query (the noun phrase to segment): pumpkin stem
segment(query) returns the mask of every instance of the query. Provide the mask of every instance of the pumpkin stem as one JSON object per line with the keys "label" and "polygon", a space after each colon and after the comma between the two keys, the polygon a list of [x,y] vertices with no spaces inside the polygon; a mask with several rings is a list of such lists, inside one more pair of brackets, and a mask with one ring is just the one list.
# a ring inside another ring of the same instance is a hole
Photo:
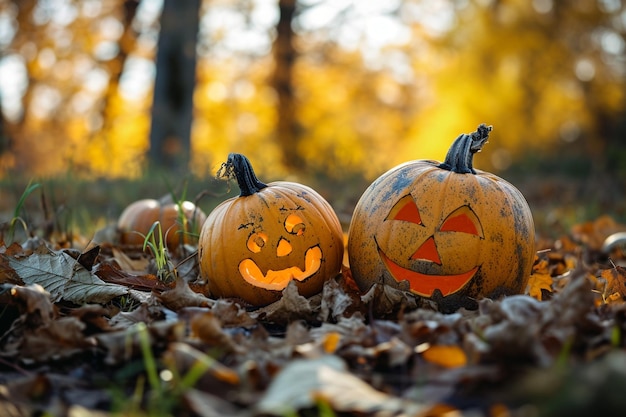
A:
{"label": "pumpkin stem", "polygon": [[444,162],[439,165],[439,168],[449,170],[456,173],[464,174],[468,173],[477,174],[473,167],[473,155],[482,150],[483,146],[487,143],[489,134],[493,127],[481,123],[476,131],[470,134],[461,134],[452,144],[447,154]]}
{"label": "pumpkin stem", "polygon": [[217,176],[219,178],[225,177],[230,179],[235,178],[240,189],[240,196],[249,196],[268,186],[257,178],[248,158],[241,154],[231,153],[228,157],[227,161],[223,163],[218,171]]}

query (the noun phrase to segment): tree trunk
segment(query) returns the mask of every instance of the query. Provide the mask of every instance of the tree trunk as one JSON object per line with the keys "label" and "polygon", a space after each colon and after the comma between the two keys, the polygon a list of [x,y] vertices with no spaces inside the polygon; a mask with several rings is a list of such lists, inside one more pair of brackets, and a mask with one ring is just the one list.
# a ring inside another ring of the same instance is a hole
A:
{"label": "tree trunk", "polygon": [[132,25],[134,19],[139,5],[139,0],[123,0],[122,22],[124,29],[122,34],[118,42],[119,48],[117,55],[106,63],[110,79],[106,90],[100,104],[104,126],[103,130],[111,129],[111,125],[115,123],[115,115],[111,113],[111,104],[115,96],[118,94],[120,81],[128,55],[135,49],[136,43],[136,33]]}
{"label": "tree trunk", "polygon": [[150,169],[185,170],[189,163],[190,142],[193,111],[193,92],[195,84],[196,46],[199,21],[200,0],[164,0],[163,11],[160,21],[161,25],[157,49],[156,66],[156,75],[152,111],[149,159]]}
{"label": "tree trunk", "polygon": [[273,47],[275,67],[272,79],[272,84],[278,96],[278,106],[277,110],[278,116],[276,131],[276,136],[282,152],[283,163],[285,167],[293,171],[303,170],[305,166],[305,160],[298,151],[301,138],[296,117],[296,109],[297,105],[294,92],[293,70],[297,56],[297,52],[294,46],[294,39],[295,35],[292,26],[292,22],[295,14],[296,0],[279,0],[279,8],[280,16],[277,25],[277,35]]}

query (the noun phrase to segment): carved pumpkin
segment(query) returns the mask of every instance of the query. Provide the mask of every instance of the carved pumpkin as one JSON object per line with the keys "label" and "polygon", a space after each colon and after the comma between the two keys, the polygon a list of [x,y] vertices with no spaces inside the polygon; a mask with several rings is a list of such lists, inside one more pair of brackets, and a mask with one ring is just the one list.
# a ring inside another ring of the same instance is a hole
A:
{"label": "carved pumpkin", "polygon": [[307,297],[320,292],[325,281],[339,273],[343,255],[343,237],[340,223],[330,204],[311,188],[294,182],[273,182],[266,185],[258,180],[247,158],[239,154],[230,154],[224,166],[227,174],[236,176],[241,194],[218,205],[209,215],[201,231],[199,242],[199,258],[201,275],[208,280],[208,288],[212,296],[240,298],[250,304],[258,306],[266,305],[279,299],[282,291],[291,281],[295,281],[300,294]]}
{"label": "carved pumpkin", "polygon": [[197,233],[206,218],[206,214],[191,202],[185,201],[181,204],[185,217],[185,228],[181,229],[181,218],[179,214],[179,205],[172,202],[171,196],[166,196],[160,200],[152,199],[144,199],[136,201],[127,206],[118,219],[117,227],[120,234],[120,243],[128,245],[143,245],[145,237],[156,220],[160,222],[162,231],[166,238],[167,247],[172,251],[182,243],[189,243],[195,240],[190,233]]}
{"label": "carved pumpkin", "polygon": [[472,168],[473,155],[481,150],[492,128],[481,124],[475,133],[460,135],[452,145],[443,163],[427,160],[412,161],[395,167],[380,177],[365,191],[355,208],[349,230],[348,255],[352,275],[362,291],[366,291],[377,281],[410,291],[417,295],[437,301],[441,311],[454,311],[460,307],[475,308],[477,298],[519,293],[525,290],[534,258],[534,224],[530,209],[522,194],[512,185],[495,175]]}

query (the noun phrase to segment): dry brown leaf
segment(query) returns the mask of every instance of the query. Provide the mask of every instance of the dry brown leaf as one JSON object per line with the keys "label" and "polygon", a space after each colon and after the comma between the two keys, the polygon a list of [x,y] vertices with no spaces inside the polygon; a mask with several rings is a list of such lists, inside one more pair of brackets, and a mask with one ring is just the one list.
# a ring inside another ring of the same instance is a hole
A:
{"label": "dry brown leaf", "polygon": [[64,251],[53,252],[46,249],[34,253],[28,257],[19,259],[9,258],[9,264],[26,284],[39,284],[48,291],[53,299],[58,300],[62,299],[79,304],[88,303],[105,303],[118,296],[128,294],[130,290],[123,286],[104,282],[97,276],[83,267],[78,261]]}
{"label": "dry brown leaf", "polygon": [[138,323],[144,323],[149,324],[159,319],[161,315],[159,311],[152,308],[146,303],[142,303],[138,307],[131,311],[122,311],[115,315],[110,319],[109,324],[113,329],[126,329]]}
{"label": "dry brown leaf", "polygon": [[50,294],[41,286],[37,284],[32,284],[25,286],[13,286],[9,292],[15,302],[26,306],[24,313],[28,315],[30,324],[47,324],[56,317],[56,310],[50,299]]}
{"label": "dry brown leaf", "polygon": [[405,415],[418,415],[427,408],[423,405],[392,396],[377,390],[354,375],[347,370],[344,362],[336,356],[328,355],[313,359],[294,360],[287,364],[274,379],[269,387],[257,405],[256,411],[260,413],[275,416],[281,416],[296,412],[302,409],[314,407],[321,401],[325,402],[335,411],[344,413],[372,415],[394,415],[401,412]]}
{"label": "dry brown leaf", "polygon": [[193,415],[200,417],[222,417],[226,416],[233,417],[252,417],[252,414],[247,410],[240,410],[225,398],[195,389],[189,389],[182,395],[188,408],[192,411]]}
{"label": "dry brown leaf", "polygon": [[77,318],[87,325],[91,330],[91,332],[96,332],[111,331],[110,320],[106,317],[110,315],[110,310],[98,304],[87,304],[72,310],[71,315]]}
{"label": "dry brown leaf", "polygon": [[[103,362],[108,365],[114,365],[125,363],[142,354],[140,338],[138,325],[134,325],[119,331],[99,334],[94,336],[101,348],[104,348],[107,354]],[[153,347],[167,345],[174,342],[180,341],[184,338],[186,324],[180,321],[175,322],[169,321],[157,321],[147,326],[147,330],[149,338],[149,344]]]}
{"label": "dry brown leaf", "polygon": [[112,250],[113,258],[117,263],[122,271],[140,273],[147,270],[148,266],[150,262],[147,257],[142,257],[137,259],[133,259],[127,255],[121,250],[113,246]]}
{"label": "dry brown leaf", "polygon": [[329,279],[324,285],[322,295],[320,312],[317,317],[321,321],[337,320],[339,317],[352,314],[361,303],[360,298],[357,291],[352,288],[350,283],[342,276],[337,279]]}
{"label": "dry brown leaf", "polygon": [[[267,306],[261,308],[252,313],[251,316],[256,319],[272,323],[285,325],[295,320],[313,320],[315,319],[313,302],[299,294],[295,281],[290,281],[286,288],[282,292],[282,297],[277,301]],[[319,298],[316,300],[319,302]]]}
{"label": "dry brown leaf", "polygon": [[103,281],[109,283],[121,285],[128,288],[140,291],[164,291],[172,288],[172,286],[158,280],[154,274],[142,273],[136,274],[121,270],[113,263],[107,261],[99,264],[95,267],[93,272]]}
{"label": "dry brown leaf", "polygon": [[626,231],[626,225],[619,224],[611,217],[607,215],[603,215],[594,220],[573,226],[571,232],[574,238],[593,250],[601,250],[605,240],[608,236],[617,232]]}
{"label": "dry brown leaf", "polygon": [[175,311],[185,307],[208,307],[213,305],[215,301],[210,299],[199,293],[194,292],[189,286],[189,284],[183,279],[179,277],[176,281],[176,285],[174,289],[166,291],[156,295],[157,299],[167,307]]}
{"label": "dry brown leaf", "polygon": [[231,386],[236,386],[240,384],[240,378],[237,372],[224,365],[215,359],[196,349],[185,343],[179,342],[174,342],[169,345],[168,350],[164,356],[164,360],[169,363],[170,367],[177,370],[183,376],[189,372],[193,367],[198,366],[204,369],[204,373],[214,379],[221,384],[227,384]]}
{"label": "dry brown leaf", "polygon": [[360,298],[365,304],[370,306],[375,317],[384,317],[390,315],[404,308],[408,310],[415,310],[424,299],[418,299],[407,291],[403,291],[392,287],[388,285],[376,283]]}
{"label": "dry brown leaf", "polygon": [[199,339],[208,346],[216,346],[229,351],[237,350],[237,348],[232,339],[228,334],[224,332],[219,318],[211,311],[208,311],[202,314],[197,314],[192,317],[190,321],[191,336]]}
{"label": "dry brown leaf", "polygon": [[78,319],[74,317],[63,317],[53,321],[46,325],[24,334],[23,341],[19,349],[19,358],[23,361],[27,360],[44,361],[69,357],[89,347],[95,347],[94,341],[85,337],[83,333],[86,326]]}
{"label": "dry brown leaf", "polygon": [[210,309],[215,316],[219,317],[222,327],[227,328],[251,328],[258,325],[257,321],[251,317],[249,313],[241,306],[235,302],[227,300],[216,300]]}

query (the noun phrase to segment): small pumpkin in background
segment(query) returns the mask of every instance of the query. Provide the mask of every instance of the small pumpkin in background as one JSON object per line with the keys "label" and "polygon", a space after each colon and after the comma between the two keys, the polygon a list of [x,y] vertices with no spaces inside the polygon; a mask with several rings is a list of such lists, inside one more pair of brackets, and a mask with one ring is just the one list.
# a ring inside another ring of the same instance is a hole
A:
{"label": "small pumpkin in background", "polygon": [[[117,226],[121,244],[140,246],[144,244],[144,238],[156,221],[160,221],[162,233],[166,236],[166,244],[169,250],[174,250],[183,243],[192,243],[197,238],[191,237],[193,233],[197,234],[206,219],[206,214],[191,201],[183,201],[180,205],[174,202],[171,196],[167,195],[159,200],[153,199],[144,199],[135,201],[125,208],[118,219]],[[181,208],[184,218],[180,213]],[[183,222],[185,227],[180,227]]]}
{"label": "small pumpkin in background", "polygon": [[443,163],[429,160],[411,161],[393,168],[374,181],[362,195],[355,208],[349,229],[348,254],[352,276],[362,291],[367,291],[375,282],[383,282],[437,302],[441,311],[450,312],[462,307],[476,308],[478,298],[520,293],[525,290],[531,271],[535,254],[534,222],[531,211],[521,192],[508,182],[492,174],[473,168],[473,155],[481,150],[488,138],[491,128],[481,124],[475,133],[461,135],[454,141]]}
{"label": "small pumpkin in background", "polygon": [[265,184],[258,180],[248,159],[242,154],[230,154],[226,163],[222,165],[221,173],[228,177],[235,177],[240,189],[240,195],[224,201],[210,213],[201,231],[198,245],[201,276],[208,280],[209,293],[215,297],[238,298],[254,306],[262,306],[277,301],[288,284],[294,281],[301,295],[308,297],[320,292],[325,281],[335,276],[340,272],[344,252],[342,227],[333,209],[325,199],[310,187],[294,182],[279,181]]}

